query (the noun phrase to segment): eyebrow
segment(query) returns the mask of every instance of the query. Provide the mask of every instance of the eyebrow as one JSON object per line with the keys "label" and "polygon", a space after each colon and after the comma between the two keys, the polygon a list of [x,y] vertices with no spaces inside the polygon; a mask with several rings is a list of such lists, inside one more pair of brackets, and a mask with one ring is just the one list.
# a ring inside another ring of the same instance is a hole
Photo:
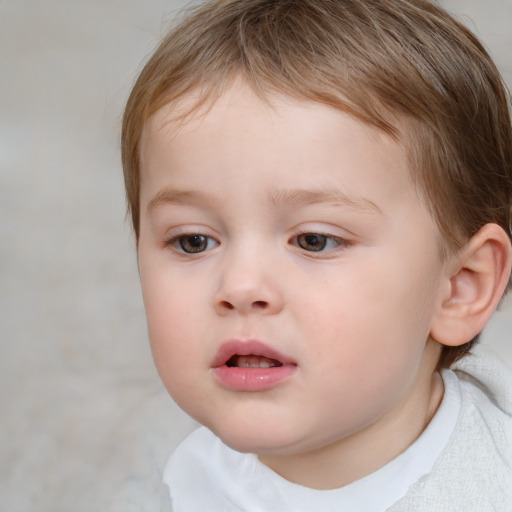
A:
{"label": "eyebrow", "polygon": [[[331,188],[327,189],[314,190],[304,189],[281,189],[269,192],[269,202],[273,207],[296,206],[318,204],[330,204],[334,206],[340,206],[349,208],[362,213],[377,213],[382,214],[381,208],[375,203],[367,198],[351,196],[338,189]],[[157,193],[153,199],[148,203],[147,211],[150,212],[162,205],[181,205],[186,204],[215,206],[218,202],[215,197],[204,192],[193,190],[183,190],[168,188],[164,188]]]}
{"label": "eyebrow", "polygon": [[365,213],[377,213],[382,214],[382,210],[375,202],[363,197],[358,197],[347,194],[340,190],[335,188],[327,188],[329,189],[312,190],[306,189],[278,190],[271,193],[270,197],[270,201],[274,206],[288,205],[292,206],[299,205],[306,205],[322,203],[337,206],[349,207],[351,209]]}
{"label": "eyebrow", "polygon": [[162,205],[168,204],[169,205],[200,204],[215,205],[217,202],[214,197],[199,191],[185,190],[180,190],[168,188],[164,188],[158,192],[155,196],[148,204],[147,211],[150,212]]}

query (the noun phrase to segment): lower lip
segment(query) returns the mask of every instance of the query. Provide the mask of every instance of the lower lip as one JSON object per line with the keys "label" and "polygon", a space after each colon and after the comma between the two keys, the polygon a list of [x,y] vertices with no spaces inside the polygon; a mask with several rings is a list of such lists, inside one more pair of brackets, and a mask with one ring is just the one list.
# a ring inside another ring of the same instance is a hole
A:
{"label": "lower lip", "polygon": [[286,364],[281,366],[265,368],[229,367],[224,365],[213,369],[214,374],[222,386],[235,391],[254,392],[265,391],[278,385],[292,375],[296,369],[296,365]]}

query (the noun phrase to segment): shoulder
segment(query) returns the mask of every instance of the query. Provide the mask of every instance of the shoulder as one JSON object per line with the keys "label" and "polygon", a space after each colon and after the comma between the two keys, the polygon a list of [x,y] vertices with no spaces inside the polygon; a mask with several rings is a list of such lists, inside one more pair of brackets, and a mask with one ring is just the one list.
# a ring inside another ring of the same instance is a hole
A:
{"label": "shoulder", "polygon": [[462,403],[461,416],[452,440],[453,444],[451,460],[459,460],[461,475],[469,471],[475,484],[479,485],[481,489],[487,489],[502,496],[507,496],[512,509],[512,370],[483,347],[478,347],[476,351],[459,362],[454,369],[461,385]]}
{"label": "shoulder", "polygon": [[169,461],[170,464],[174,458],[179,458],[182,454],[197,455],[202,454],[205,450],[209,451],[212,450],[218,439],[212,432],[205,427],[199,427],[191,433],[178,445]]}
{"label": "shoulder", "polygon": [[477,346],[472,353],[463,358],[455,364],[453,369],[457,375],[460,381],[465,394],[472,398],[481,406],[488,406],[501,411],[511,417],[512,415],[512,370],[484,346]]}
{"label": "shoulder", "polygon": [[204,427],[200,427],[187,436],[178,446],[170,457],[166,465],[164,472],[164,482],[170,485],[181,479],[181,475],[186,471],[191,471],[185,468],[200,468],[204,471],[218,465],[220,459],[230,455],[230,451],[211,431]]}
{"label": "shoulder", "polygon": [[238,501],[240,489],[247,474],[252,472],[254,457],[250,454],[239,453],[225,445],[221,440],[205,427],[200,427],[187,437],[177,448],[169,459],[164,472],[163,479],[169,488],[173,510],[177,512],[233,511],[245,508],[233,506]]}
{"label": "shoulder", "polygon": [[484,348],[478,347],[473,354],[467,356],[453,367],[459,385],[461,400],[461,408],[457,423],[448,443],[436,462],[431,472],[423,477],[410,488],[407,495],[389,510],[399,512],[413,509],[419,511],[450,511],[479,512],[483,510],[504,510],[504,504],[509,504],[512,509],[512,371]]}

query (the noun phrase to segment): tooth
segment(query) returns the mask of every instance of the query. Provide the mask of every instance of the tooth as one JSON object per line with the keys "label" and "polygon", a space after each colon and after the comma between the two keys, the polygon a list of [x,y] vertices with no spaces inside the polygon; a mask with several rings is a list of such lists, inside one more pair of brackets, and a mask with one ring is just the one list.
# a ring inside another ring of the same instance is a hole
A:
{"label": "tooth", "polygon": [[262,356],[249,355],[245,356],[238,356],[236,360],[236,366],[242,368],[269,368],[273,367],[278,366],[277,362]]}

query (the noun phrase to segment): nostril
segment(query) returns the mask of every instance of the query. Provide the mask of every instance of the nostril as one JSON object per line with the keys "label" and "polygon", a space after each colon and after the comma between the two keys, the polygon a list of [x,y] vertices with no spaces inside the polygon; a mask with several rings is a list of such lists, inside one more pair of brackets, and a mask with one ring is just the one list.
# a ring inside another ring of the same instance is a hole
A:
{"label": "nostril", "polygon": [[260,312],[264,314],[272,309],[272,303],[265,300],[252,300],[243,297],[241,298],[235,298],[232,300],[221,300],[215,301],[215,306],[221,314],[225,314],[231,311],[238,311],[243,314],[248,314],[251,312]]}

